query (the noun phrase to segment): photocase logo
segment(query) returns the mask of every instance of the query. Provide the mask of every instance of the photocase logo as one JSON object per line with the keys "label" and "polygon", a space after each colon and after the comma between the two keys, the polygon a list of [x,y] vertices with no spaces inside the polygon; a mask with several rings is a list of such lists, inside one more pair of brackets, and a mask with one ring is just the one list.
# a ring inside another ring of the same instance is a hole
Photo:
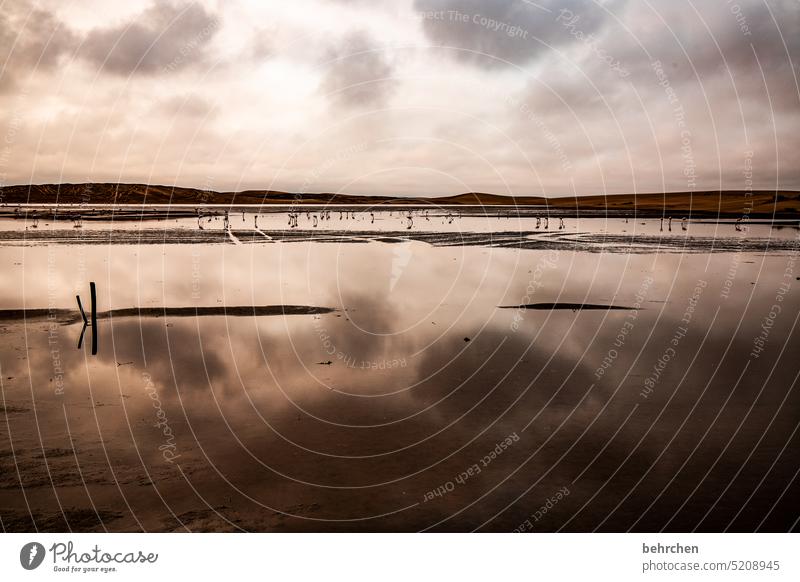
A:
{"label": "photocase logo", "polygon": [[40,566],[45,557],[45,549],[43,545],[37,542],[30,542],[23,546],[20,552],[20,562],[23,568],[27,570],[33,570]]}

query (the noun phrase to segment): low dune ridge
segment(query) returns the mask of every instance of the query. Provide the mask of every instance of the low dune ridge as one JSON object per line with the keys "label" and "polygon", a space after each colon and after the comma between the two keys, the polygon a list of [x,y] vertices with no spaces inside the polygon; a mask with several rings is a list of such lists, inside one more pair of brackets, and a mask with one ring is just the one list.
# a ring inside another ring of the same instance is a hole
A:
{"label": "low dune ridge", "polygon": [[232,206],[293,204],[306,205],[321,205],[334,204],[370,206],[387,204],[448,206],[452,205],[539,206],[555,210],[564,210],[619,213],[653,216],[671,216],[765,218],[770,217],[791,218],[800,217],[800,192],[784,190],[668,192],[655,193],[594,195],[571,197],[511,196],[478,192],[470,192],[452,196],[420,197],[364,196],[336,193],[293,193],[271,190],[248,190],[237,192],[222,192],[173,186],[135,184],[87,183],[83,184],[48,184],[7,186],[0,189],[0,202],[7,204],[33,203],[38,204],[164,204],[187,205],[219,204]]}

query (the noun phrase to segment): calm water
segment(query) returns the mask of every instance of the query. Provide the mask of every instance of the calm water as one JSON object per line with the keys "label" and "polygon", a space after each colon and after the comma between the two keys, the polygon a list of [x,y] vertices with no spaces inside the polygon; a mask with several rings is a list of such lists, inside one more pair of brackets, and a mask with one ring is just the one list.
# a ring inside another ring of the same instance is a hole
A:
{"label": "calm water", "polygon": [[[786,530],[799,528],[800,398],[797,394],[800,294],[797,227],[757,225],[742,233],[730,222],[689,223],[597,218],[552,218],[536,227],[537,216],[474,215],[445,210],[434,212],[359,212],[353,215],[300,213],[294,228],[286,211],[241,216],[192,218],[165,221],[94,223],[0,221],[1,309],[0,517],[4,530],[92,530],[467,531]],[[88,281],[97,282],[100,319],[77,348],[83,325],[80,316],[19,310],[75,309],[75,294],[89,304]],[[252,306],[303,306],[333,309],[328,313],[254,316]],[[543,303],[593,304],[633,309],[524,309],[517,306]],[[178,307],[220,308],[202,316],[162,313]],[[97,355],[91,355],[91,333],[97,334]]]}

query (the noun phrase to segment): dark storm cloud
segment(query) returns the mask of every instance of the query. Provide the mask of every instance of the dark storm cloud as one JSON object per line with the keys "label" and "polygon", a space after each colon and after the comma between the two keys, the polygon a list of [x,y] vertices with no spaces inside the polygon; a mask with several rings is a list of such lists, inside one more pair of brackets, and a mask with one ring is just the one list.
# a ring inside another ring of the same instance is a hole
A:
{"label": "dark storm cloud", "polygon": [[143,74],[177,71],[205,61],[208,57],[207,47],[221,25],[217,17],[195,3],[182,3],[160,2],[154,4],[131,21],[105,28],[96,29],[89,32],[81,48],[80,56],[106,71],[120,75]]}
{"label": "dark storm cloud", "polygon": [[665,19],[674,36],[659,35],[650,40],[654,56],[669,65],[672,69],[671,76],[678,82],[704,83],[715,77],[730,77],[737,86],[737,98],[767,104],[768,100],[765,90],[769,90],[773,110],[799,111],[796,78],[800,61],[800,13],[795,2],[792,6],[785,2],[774,3],[768,11],[763,2],[741,2],[740,17],[733,13],[728,4],[702,5],[698,10],[699,14],[686,15],[674,10],[667,11]]}
{"label": "dark storm cloud", "polygon": [[[591,184],[609,183],[613,192],[633,189],[633,181],[615,181],[613,176],[650,174],[651,189],[658,189],[661,178],[668,190],[686,190],[694,186],[683,174],[696,166],[699,184],[711,185],[722,180],[726,187],[742,187],[742,167],[748,151],[754,152],[754,173],[757,185],[771,185],[778,170],[788,183],[796,184],[798,153],[796,132],[790,129],[800,123],[800,100],[796,83],[800,53],[800,11],[785,2],[769,3],[747,0],[736,3],[629,3],[617,22],[595,35],[592,45],[579,42],[563,48],[563,55],[544,61],[518,99],[530,116],[519,115],[520,126],[508,129],[538,155],[565,153],[578,171],[575,178],[583,192]],[[529,122],[534,115],[543,122],[538,125]],[[610,66],[609,61],[621,64],[620,70]]]}
{"label": "dark storm cloud", "polygon": [[388,60],[384,49],[377,47],[365,33],[357,32],[346,37],[343,42],[328,53],[329,60],[325,66],[321,90],[336,104],[351,107],[367,107],[372,108],[384,106],[389,97],[393,88],[391,78],[393,68]]}
{"label": "dark storm cloud", "polygon": [[47,11],[24,4],[20,4],[13,10],[3,7],[3,12],[0,16],[0,92],[5,92],[12,88],[21,75],[38,70],[50,70],[55,66],[62,55],[73,48],[76,39],[75,35]]}
{"label": "dark storm cloud", "polygon": [[51,70],[63,58],[76,57],[105,71],[119,75],[165,73],[180,70],[205,61],[208,57],[207,46],[222,25],[217,17],[196,3],[182,3],[160,2],[153,5],[130,21],[91,30],[83,38],[47,11],[24,3],[0,13],[0,92],[7,92],[22,75]]}
{"label": "dark storm cloud", "polygon": [[[679,82],[701,80],[722,73],[757,75],[749,81],[759,82],[759,64],[766,71],[780,69],[792,77],[792,63],[797,71],[797,62],[800,57],[800,11],[784,2],[775,3],[767,9],[761,1],[743,1],[733,4],[723,2],[697,4],[693,10],[679,3],[650,6],[631,5],[627,16],[630,33],[611,35],[604,40],[606,48],[635,72],[641,72],[646,77],[652,75],[652,60],[659,60],[669,67],[671,80]],[[632,25],[638,22],[649,22],[645,34]]]}
{"label": "dark storm cloud", "polygon": [[609,17],[605,10],[588,0],[544,0],[533,2],[522,0],[498,0],[490,2],[483,0],[414,0],[414,8],[427,36],[438,45],[467,50],[454,51],[454,55],[463,60],[468,60],[486,68],[507,66],[501,61],[521,65],[551,51],[551,47],[567,43],[572,39],[562,22],[576,16],[580,18],[582,34],[588,35],[598,30]]}

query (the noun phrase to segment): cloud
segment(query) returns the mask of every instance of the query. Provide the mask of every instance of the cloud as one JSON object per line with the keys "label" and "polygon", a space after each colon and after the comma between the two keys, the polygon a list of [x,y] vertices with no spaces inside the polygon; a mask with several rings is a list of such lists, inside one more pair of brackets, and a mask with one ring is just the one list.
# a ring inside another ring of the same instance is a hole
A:
{"label": "cloud", "polygon": [[220,20],[197,3],[158,2],[152,5],[131,21],[90,30],[83,36],[72,30],[49,11],[22,2],[0,15],[0,93],[6,93],[13,88],[21,75],[51,71],[64,56],[71,55],[104,71],[118,75],[170,73],[204,62],[209,58],[208,45],[220,28]]}
{"label": "cloud", "polygon": [[384,50],[376,47],[364,32],[355,32],[346,37],[342,43],[329,52],[329,58],[321,85],[321,89],[335,104],[350,107],[361,107],[376,108],[385,105],[392,91],[393,83],[391,79],[393,68],[387,58]]}
{"label": "cloud", "polygon": [[274,49],[272,38],[275,32],[273,29],[265,27],[258,27],[254,32],[253,36],[249,43],[249,49],[246,55],[252,60],[258,62],[267,59],[273,55]]}
{"label": "cloud", "polygon": [[[800,121],[800,98],[796,83],[800,53],[800,19],[796,10],[784,3],[765,5],[751,0],[736,3],[695,3],[696,12],[686,5],[630,3],[618,16],[621,22],[602,28],[587,43],[577,38],[573,44],[561,46],[561,53],[542,60],[523,91],[514,97],[520,105],[511,107],[517,114],[506,130],[534,156],[554,164],[563,151],[572,163],[572,175],[580,193],[607,187],[611,192],[630,190],[687,190],[694,184],[684,173],[696,164],[697,188],[742,188],[746,152],[753,151],[753,177],[758,187],[774,187],[776,175],[782,176],[781,184],[797,187],[797,166],[800,159],[795,128]],[[625,76],[608,63],[620,63]],[[584,26],[579,18],[576,29]]]}
{"label": "cloud", "polygon": [[[449,194],[464,190],[558,194],[578,193],[684,190],[688,187],[681,131],[683,122],[691,134],[691,155],[698,174],[698,188],[743,188],[745,156],[752,150],[754,188],[800,188],[800,98],[795,80],[800,76],[800,11],[788,0],[720,2],[595,2],[538,0],[415,0],[410,3],[314,0],[312,4],[143,2],[143,7],[114,19],[77,2],[68,9],[55,0],[39,0],[38,8],[19,0],[0,12],[0,178],[11,183],[100,180],[146,181],[204,187],[211,174],[216,189],[263,188],[393,194]],[[658,61],[677,100],[671,99],[652,62]],[[351,146],[359,146],[358,155],[340,155]],[[568,26],[563,16],[571,12],[578,19]],[[497,59],[506,59],[525,68],[520,70]]]}
{"label": "cloud", "polygon": [[46,71],[51,70],[58,62],[62,55],[74,47],[76,36],[51,13],[23,2],[14,9],[8,9],[5,5],[0,16],[0,93],[7,92],[14,87],[19,76],[41,70]]}
{"label": "cloud", "polygon": [[164,114],[170,118],[180,117],[184,117],[196,120],[201,120],[213,117],[218,113],[216,104],[210,102],[197,94],[188,94],[184,95],[175,95],[158,104],[156,109],[156,113]]}
{"label": "cloud", "polygon": [[80,56],[105,71],[121,75],[169,73],[207,62],[209,55],[208,46],[220,27],[220,20],[197,3],[184,3],[160,2],[152,5],[132,21],[105,28],[90,30],[82,44]]}
{"label": "cloud", "polygon": [[550,51],[550,47],[570,42],[571,38],[556,19],[569,15],[580,16],[582,33],[589,34],[599,29],[608,18],[607,12],[590,0],[543,0],[535,2],[527,2],[520,0],[496,0],[488,3],[483,0],[414,0],[414,7],[426,35],[439,46],[454,47],[453,56],[486,68],[506,67],[505,60],[517,65],[522,65]]}

